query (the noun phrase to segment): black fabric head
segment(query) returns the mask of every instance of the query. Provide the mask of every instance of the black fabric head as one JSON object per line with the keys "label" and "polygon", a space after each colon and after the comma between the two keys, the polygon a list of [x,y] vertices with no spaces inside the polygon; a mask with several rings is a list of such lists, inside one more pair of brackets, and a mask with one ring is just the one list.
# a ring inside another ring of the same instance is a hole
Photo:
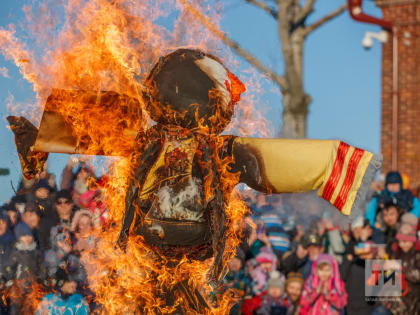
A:
{"label": "black fabric head", "polygon": [[198,50],[186,49],[179,49],[169,55],[162,57],[152,70],[145,83],[148,91],[145,95],[147,109],[152,119],[163,125],[172,125],[190,129],[198,127],[208,128],[208,133],[220,133],[229,123],[234,112],[234,105],[239,99],[240,95],[245,89],[242,83],[224,67],[222,63],[215,57]]}

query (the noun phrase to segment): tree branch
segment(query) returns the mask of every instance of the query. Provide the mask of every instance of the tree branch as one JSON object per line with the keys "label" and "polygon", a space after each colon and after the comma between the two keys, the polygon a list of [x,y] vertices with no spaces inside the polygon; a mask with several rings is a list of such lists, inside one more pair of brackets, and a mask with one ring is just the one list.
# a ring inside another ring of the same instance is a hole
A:
{"label": "tree branch", "polygon": [[278,12],[275,10],[271,8],[265,3],[261,1],[257,0],[244,0],[250,4],[252,4],[262,9],[272,16],[273,18],[277,19],[278,17]]}
{"label": "tree branch", "polygon": [[287,89],[287,84],[285,78],[271,70],[271,69],[260,62],[259,59],[254,56],[249,52],[244,49],[235,41],[229,38],[210,21],[209,17],[204,15],[189,4],[188,0],[179,0],[189,12],[195,16],[197,20],[201,23],[208,29],[217,37],[221,40],[229,47],[260,71],[268,75],[275,84],[277,84],[282,92]]}
{"label": "tree branch", "polygon": [[313,12],[313,8],[314,6],[315,0],[306,0],[305,4],[304,5],[301,9],[299,13],[297,15],[294,20],[295,23],[297,23],[301,21],[306,18],[309,14]]}
{"label": "tree branch", "polygon": [[305,28],[305,36],[309,35],[312,32],[327,22],[331,20],[339,15],[344,12],[347,8],[348,7],[347,4],[345,4],[343,5],[334,11],[310,25]]}

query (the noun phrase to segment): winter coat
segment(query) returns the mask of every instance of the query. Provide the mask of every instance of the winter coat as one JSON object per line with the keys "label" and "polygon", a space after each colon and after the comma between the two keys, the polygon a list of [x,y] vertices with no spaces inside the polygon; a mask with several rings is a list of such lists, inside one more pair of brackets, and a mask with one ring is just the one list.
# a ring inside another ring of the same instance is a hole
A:
{"label": "winter coat", "polygon": [[82,296],[78,294],[73,294],[67,299],[63,299],[60,295],[56,294],[48,294],[42,299],[36,311],[36,315],[85,315],[89,314],[88,306],[86,302]]}
{"label": "winter coat", "polygon": [[242,314],[245,315],[294,315],[294,306],[290,299],[285,295],[281,296],[279,299],[275,299],[263,292],[261,295],[256,296],[251,299],[245,300],[242,307]]}
{"label": "winter coat", "polygon": [[11,265],[11,261],[10,260],[14,245],[15,241],[15,237],[13,233],[9,230],[7,230],[6,233],[1,236],[0,237],[0,283],[3,283],[8,280],[6,280],[6,268]]}
{"label": "winter coat", "polygon": [[49,277],[53,277],[59,268],[65,269],[74,275],[75,280],[79,283],[82,283],[86,281],[86,274],[84,269],[78,257],[71,251],[67,253],[57,245],[59,241],[66,241],[70,242],[72,237],[70,232],[67,228],[60,226],[55,226],[51,231],[51,249],[45,252],[45,265],[47,269],[47,273]]}
{"label": "winter coat", "polygon": [[412,248],[409,252],[405,253],[399,250],[395,254],[393,258],[396,259],[400,259],[402,262],[403,284],[403,296],[402,296],[390,301],[387,305],[391,312],[395,315],[416,314],[420,314],[420,252]]}
{"label": "winter coat", "polygon": [[371,314],[375,307],[375,302],[366,300],[365,291],[365,260],[360,259],[355,255],[352,260],[348,260],[346,256],[341,267],[342,280],[343,279],[345,283],[345,287],[348,294],[348,303],[346,308],[348,314],[367,315]]}
{"label": "winter coat", "polygon": [[277,258],[275,254],[271,252],[265,251],[266,252],[262,252],[257,256],[257,260],[258,262],[260,258],[269,259],[271,262],[271,268],[268,272],[263,269],[260,265],[255,268],[251,273],[252,282],[253,282],[252,286],[252,290],[254,294],[260,294],[267,289],[267,282],[269,277],[269,273],[275,270],[276,270],[277,262]]}
{"label": "winter coat", "polygon": [[308,260],[307,255],[304,259],[299,259],[296,254],[296,251],[292,252],[290,251],[285,253],[282,257],[282,259],[280,265],[280,272],[287,276],[288,273],[293,272],[298,272],[303,273],[303,271],[304,267]]}
{"label": "winter coat", "polygon": [[36,248],[36,243],[34,242],[28,246],[24,246],[21,242],[17,242],[11,254],[10,259],[10,265],[6,269],[6,273],[8,280],[19,280],[24,279],[29,280],[42,279],[44,276],[44,269],[42,263],[43,259],[41,251]]}
{"label": "winter coat", "polygon": [[[337,262],[333,256],[326,254],[322,254],[318,256],[317,260],[313,262],[310,277],[306,280],[300,301],[300,306],[299,315],[340,315],[347,303],[347,298],[348,298],[344,283],[341,278]],[[318,292],[318,290],[321,285],[321,281],[316,272],[317,264],[321,261],[327,261],[330,263],[332,270],[332,275],[328,281],[327,292]]]}

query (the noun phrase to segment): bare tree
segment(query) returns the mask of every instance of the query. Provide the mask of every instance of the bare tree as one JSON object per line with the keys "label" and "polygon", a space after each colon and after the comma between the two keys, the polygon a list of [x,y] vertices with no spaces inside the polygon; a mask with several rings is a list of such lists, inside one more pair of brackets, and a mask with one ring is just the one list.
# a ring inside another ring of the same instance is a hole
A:
{"label": "bare tree", "polygon": [[265,65],[256,57],[249,52],[242,48],[240,44],[234,41],[212,24],[210,20],[190,5],[187,0],[180,0],[208,29],[214,33],[239,55],[262,72],[268,75],[272,80],[280,89],[283,96],[283,122],[280,134],[281,137],[292,138],[306,138],[308,109],[311,102],[311,97],[305,92],[303,84],[303,51],[306,37],[314,31],[327,22],[338,16],[346,10],[347,4],[343,5],[312,24],[307,25],[307,18],[313,11],[316,0],[307,0],[303,3],[299,0],[243,0],[246,2],[263,10],[277,21],[277,28],[278,34],[281,44],[281,49],[284,60],[284,74],[279,74]]}

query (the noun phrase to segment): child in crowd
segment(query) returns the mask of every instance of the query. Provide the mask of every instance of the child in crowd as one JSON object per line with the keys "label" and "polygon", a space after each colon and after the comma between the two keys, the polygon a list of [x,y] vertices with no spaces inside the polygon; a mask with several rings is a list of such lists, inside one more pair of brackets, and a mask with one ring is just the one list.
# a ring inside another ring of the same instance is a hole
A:
{"label": "child in crowd", "polygon": [[74,274],[74,279],[80,284],[84,283],[86,279],[86,274],[82,266],[78,257],[74,254],[72,246],[72,235],[70,231],[64,226],[56,226],[51,229],[50,237],[51,245],[51,249],[45,253],[45,262],[47,269],[49,277],[53,277],[60,267],[61,268],[65,269]]}
{"label": "child in crowd", "polygon": [[243,258],[241,255],[237,255],[231,259],[228,264],[229,270],[223,281],[223,286],[224,290],[228,289],[233,288],[240,299],[240,302],[236,303],[231,309],[230,313],[231,315],[235,314],[241,314],[240,310],[241,310],[242,301],[244,297],[250,295],[251,288],[250,285],[250,280],[244,271],[242,267],[243,263]]}
{"label": "child in crowd", "polygon": [[306,280],[300,301],[301,307],[299,314],[304,315],[308,314],[315,315],[339,315],[347,304],[347,294],[339,273],[337,261],[331,256],[327,254],[320,254],[314,263],[313,263],[310,277]]}
{"label": "child in crowd", "polygon": [[[420,314],[420,251],[415,249],[415,244],[417,240],[415,227],[406,223],[401,225],[396,236],[398,243],[398,247],[391,258],[401,260],[403,281],[402,280],[403,290],[403,294],[390,301],[386,304],[390,310],[395,315],[416,314]],[[401,264],[393,264],[391,260],[385,267],[387,269],[401,269]]]}
{"label": "child in crowd", "polygon": [[30,228],[25,223],[21,222],[15,228],[16,243],[15,248],[10,257],[10,265],[6,267],[6,272],[8,279],[13,281],[13,285],[12,289],[10,314],[29,314],[26,308],[28,303],[25,303],[25,299],[31,292],[33,282],[42,279],[44,272],[42,268],[42,254],[38,249]]}
{"label": "child in crowd", "polygon": [[81,295],[76,293],[77,285],[77,281],[73,279],[71,274],[60,268],[55,275],[57,282],[56,287],[58,292],[48,294],[44,297],[42,299],[36,311],[36,315],[85,315],[89,314],[88,306],[85,300]]}
{"label": "child in crowd", "polygon": [[75,234],[75,239],[74,250],[81,252],[85,250],[93,249],[95,246],[95,238],[93,234],[94,229],[99,227],[99,219],[94,219],[93,215],[90,211],[86,210],[80,210],[75,213],[71,225],[71,231]]}
{"label": "child in crowd", "polygon": [[271,251],[269,248],[264,247],[261,248],[261,252],[257,255],[256,259],[259,265],[251,272],[251,276],[253,283],[252,288],[253,294],[260,294],[267,289],[267,283],[269,276],[270,272],[276,270],[277,263],[277,259],[275,255]]}
{"label": "child in crowd", "polygon": [[267,283],[267,290],[261,294],[256,296],[251,299],[245,301],[242,307],[242,314],[247,315],[288,315],[294,313],[288,312],[290,307],[291,311],[293,308],[291,303],[287,296],[284,292],[284,284],[285,280],[283,275],[277,271],[272,271],[269,276]]}
{"label": "child in crowd", "polygon": [[291,314],[295,314],[298,310],[300,298],[302,293],[304,284],[304,280],[302,274],[297,272],[291,272],[287,275],[286,284],[286,289],[287,297],[289,301],[288,315]]}

